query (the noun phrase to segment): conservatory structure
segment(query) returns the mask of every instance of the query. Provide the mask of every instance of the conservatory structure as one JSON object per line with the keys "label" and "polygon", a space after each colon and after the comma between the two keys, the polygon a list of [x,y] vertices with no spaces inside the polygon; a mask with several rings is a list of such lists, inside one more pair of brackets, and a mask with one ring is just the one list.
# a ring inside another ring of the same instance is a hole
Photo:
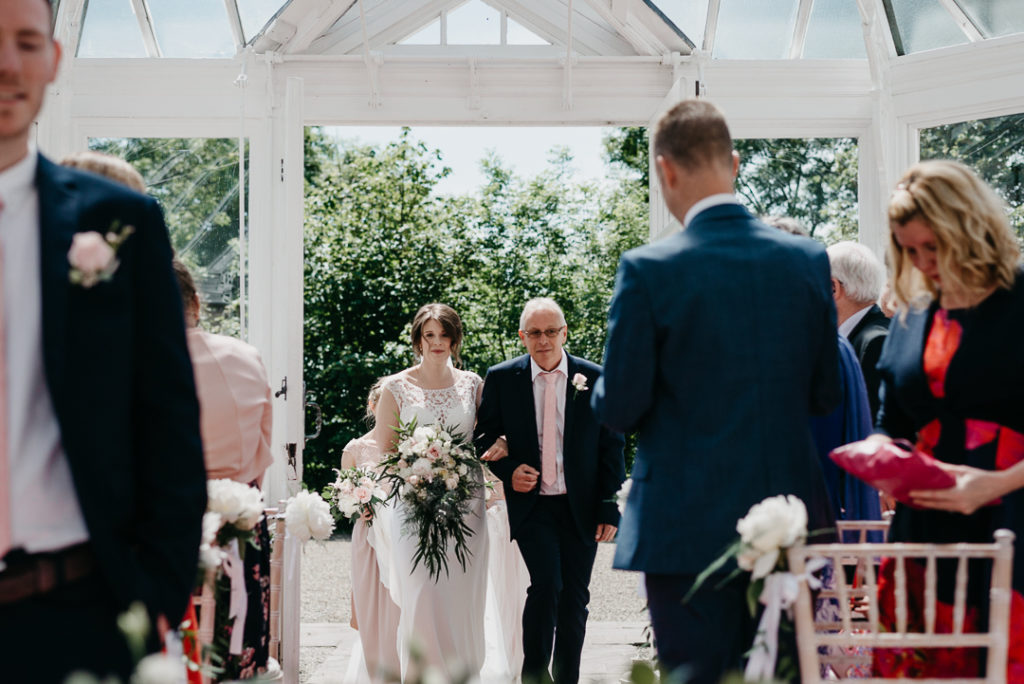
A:
{"label": "conservatory structure", "polygon": [[[860,240],[879,251],[884,241],[884,203],[901,170],[918,158],[920,132],[934,127],[1024,113],[1024,3],[1019,0],[286,0],[61,0],[57,0],[55,32],[64,47],[63,62],[37,126],[37,146],[53,158],[85,148],[94,141],[169,138],[220,139],[237,146],[238,178],[223,200],[238,205],[232,250],[211,253],[207,261],[213,274],[232,261],[240,278],[239,332],[261,350],[275,392],[274,463],[267,476],[268,500],[277,501],[299,486],[306,424],[302,375],[303,311],[304,132],[307,126],[391,125],[432,126],[648,126],[670,105],[684,98],[709,98],[724,110],[736,138],[852,138],[857,140]],[[298,582],[286,585],[282,659],[289,681],[298,681]],[[653,183],[651,190],[651,240],[676,230]],[[1007,144],[986,146],[981,154],[1024,155],[1024,132]],[[300,554],[290,548],[286,560],[288,574],[296,570]]]}

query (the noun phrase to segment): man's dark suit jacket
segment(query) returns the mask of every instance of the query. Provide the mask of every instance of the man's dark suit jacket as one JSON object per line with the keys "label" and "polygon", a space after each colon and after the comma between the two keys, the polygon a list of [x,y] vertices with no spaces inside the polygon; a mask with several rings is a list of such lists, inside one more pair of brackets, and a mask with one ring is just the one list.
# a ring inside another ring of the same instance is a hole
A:
{"label": "man's dark suit jacket", "polygon": [[632,471],[633,485],[619,532],[615,562],[617,568],[667,574],[698,574],[737,536],[735,525],[752,505],[771,495],[794,494],[812,509],[821,502],[825,486],[809,429],[809,414],[830,412],[840,400],[835,309],[831,295],[829,263],[824,248],[817,242],[767,227],[739,205],[726,203],[700,212],[685,231],[626,253],[621,259],[610,314],[604,374],[594,387],[593,400],[598,417],[614,431],[639,431],[638,448]]}
{"label": "man's dark suit jacket", "polygon": [[880,403],[879,396],[879,390],[881,379],[877,366],[885,339],[888,333],[889,320],[877,305],[872,305],[869,311],[858,323],[849,334],[848,339],[856,353],[865,381],[871,413],[872,425],[877,415]]}
{"label": "man's dark suit jacket", "polygon": [[[563,430],[563,464],[568,500],[577,530],[583,539],[592,541],[598,524],[618,525],[619,513],[614,498],[625,476],[623,457],[624,437],[601,426],[590,407],[590,395],[601,370],[600,366],[564,352],[567,356],[568,374],[566,385],[565,422]],[[478,453],[482,454],[500,436],[504,435],[508,443],[509,456],[489,464],[491,471],[503,481],[512,538],[516,538],[521,523],[529,515],[539,495],[539,485],[527,493],[514,492],[511,482],[512,473],[522,463],[541,471],[541,463],[530,360],[528,354],[491,367],[486,376],[481,403],[478,410],[475,437]],[[571,381],[577,372],[587,377],[587,390],[577,391]]]}
{"label": "man's dark suit jacket", "polygon": [[[182,301],[171,267],[172,253],[161,211],[155,201],[94,175],[58,166],[40,156],[36,178],[40,207],[43,348],[45,375],[81,509],[102,574],[122,608],[139,599],[145,603],[152,619],[163,613],[173,625],[183,616],[196,576],[202,517],[206,506],[206,485],[193,374],[185,340]],[[116,224],[135,228],[116,254],[120,264],[111,280],[88,288],[70,284],[68,254],[75,233],[91,231],[107,234]]]}

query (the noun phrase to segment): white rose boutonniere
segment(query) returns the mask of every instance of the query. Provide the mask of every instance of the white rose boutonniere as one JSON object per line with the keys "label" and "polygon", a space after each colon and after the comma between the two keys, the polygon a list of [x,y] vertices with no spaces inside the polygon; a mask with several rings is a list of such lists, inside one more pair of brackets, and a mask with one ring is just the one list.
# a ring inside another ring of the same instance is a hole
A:
{"label": "white rose boutonniere", "polygon": [[571,382],[574,388],[574,398],[577,393],[589,390],[587,383],[587,377],[581,373],[576,373],[572,378]]}
{"label": "white rose boutonniere", "polygon": [[72,284],[90,288],[103,281],[110,280],[120,264],[115,255],[123,243],[134,231],[134,227],[129,225],[116,232],[119,224],[116,220],[105,236],[95,231],[75,233],[68,255],[68,260],[71,266],[69,273],[69,280]]}

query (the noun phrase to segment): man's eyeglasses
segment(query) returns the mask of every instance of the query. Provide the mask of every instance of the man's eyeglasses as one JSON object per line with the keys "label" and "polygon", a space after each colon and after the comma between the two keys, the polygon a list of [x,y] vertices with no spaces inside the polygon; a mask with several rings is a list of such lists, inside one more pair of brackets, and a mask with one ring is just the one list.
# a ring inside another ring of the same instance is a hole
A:
{"label": "man's eyeglasses", "polygon": [[537,340],[542,334],[549,339],[555,338],[566,326],[563,325],[557,328],[550,328],[542,330],[536,329],[525,331],[521,331],[526,337],[532,340]]}

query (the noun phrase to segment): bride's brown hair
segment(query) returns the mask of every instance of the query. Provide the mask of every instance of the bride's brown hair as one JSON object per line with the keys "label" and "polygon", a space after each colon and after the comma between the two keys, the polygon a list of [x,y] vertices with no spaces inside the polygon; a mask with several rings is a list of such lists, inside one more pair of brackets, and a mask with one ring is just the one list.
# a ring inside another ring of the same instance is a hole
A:
{"label": "bride's brown hair", "polygon": [[456,366],[462,365],[459,351],[463,335],[463,330],[460,317],[451,307],[438,303],[431,303],[421,307],[415,315],[412,323],[411,340],[414,353],[418,356],[422,357],[422,333],[424,325],[431,320],[437,321],[451,341],[451,355]]}

